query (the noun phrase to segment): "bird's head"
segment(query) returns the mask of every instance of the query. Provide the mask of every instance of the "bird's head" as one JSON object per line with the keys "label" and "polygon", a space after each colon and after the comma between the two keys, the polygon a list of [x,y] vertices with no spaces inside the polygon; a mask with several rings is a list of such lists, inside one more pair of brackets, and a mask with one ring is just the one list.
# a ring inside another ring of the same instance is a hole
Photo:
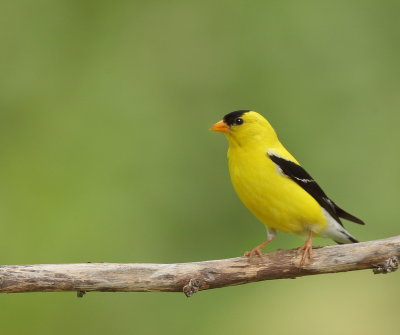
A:
{"label": "bird's head", "polygon": [[264,141],[268,141],[271,143],[277,140],[277,136],[273,128],[265,118],[257,112],[248,110],[238,110],[225,115],[222,120],[218,122],[211,127],[211,130],[219,132],[225,133],[230,144],[236,144],[240,146],[256,142]]}

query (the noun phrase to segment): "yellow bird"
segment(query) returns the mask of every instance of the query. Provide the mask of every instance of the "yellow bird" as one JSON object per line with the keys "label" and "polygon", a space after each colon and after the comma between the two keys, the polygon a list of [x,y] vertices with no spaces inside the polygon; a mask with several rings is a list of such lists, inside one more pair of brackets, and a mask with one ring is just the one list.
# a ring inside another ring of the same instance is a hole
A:
{"label": "yellow bird", "polygon": [[330,199],[311,176],[302,168],[298,162],[285,148],[280,142],[275,131],[267,120],[257,112],[246,110],[238,110],[225,115],[223,119],[212,126],[212,130],[225,133],[229,143],[228,156],[230,177],[235,190],[243,203],[267,228],[267,239],[249,252],[244,253],[248,256],[262,255],[262,248],[276,237],[276,230],[308,237],[301,249],[302,253],[301,264],[312,257],[312,239],[313,235],[329,238],[340,244],[358,242],[352,235],[345,230],[340,218],[346,219],[359,224],[365,224],[362,220],[346,212]]}

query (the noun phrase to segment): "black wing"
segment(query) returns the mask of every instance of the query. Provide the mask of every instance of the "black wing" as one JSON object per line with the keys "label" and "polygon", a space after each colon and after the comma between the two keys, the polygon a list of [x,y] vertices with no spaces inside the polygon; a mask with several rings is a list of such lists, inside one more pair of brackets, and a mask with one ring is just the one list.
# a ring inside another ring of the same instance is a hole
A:
{"label": "black wing", "polygon": [[343,225],[340,220],[340,217],[354,222],[360,224],[365,224],[362,220],[348,213],[342,209],[331,200],[328,197],[313,178],[299,165],[289,160],[282,158],[271,153],[267,153],[269,158],[279,167],[283,174],[290,178],[295,182],[313,197],[320,205],[323,208],[339,223]]}

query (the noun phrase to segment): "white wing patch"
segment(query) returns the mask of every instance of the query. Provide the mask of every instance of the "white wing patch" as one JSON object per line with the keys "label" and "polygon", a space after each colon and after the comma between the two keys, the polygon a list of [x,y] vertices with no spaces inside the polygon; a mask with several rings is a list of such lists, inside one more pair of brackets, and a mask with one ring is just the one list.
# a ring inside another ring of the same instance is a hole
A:
{"label": "white wing patch", "polygon": [[310,179],[305,179],[299,178],[294,176],[295,179],[305,183],[310,183],[315,182],[314,180]]}
{"label": "white wing patch", "polygon": [[273,149],[269,149],[266,151],[267,155],[272,155],[283,158]]}

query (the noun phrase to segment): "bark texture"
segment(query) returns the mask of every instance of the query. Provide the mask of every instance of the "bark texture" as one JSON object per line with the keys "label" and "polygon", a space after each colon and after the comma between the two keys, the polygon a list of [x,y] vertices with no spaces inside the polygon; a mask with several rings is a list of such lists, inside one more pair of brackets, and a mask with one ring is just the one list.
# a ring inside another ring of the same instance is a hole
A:
{"label": "bark texture", "polygon": [[123,263],[95,263],[61,264],[16,265],[0,265],[0,293],[76,291],[79,297],[90,291],[117,292],[183,292],[189,297],[198,291],[267,280],[294,278],[309,275],[371,269],[376,273],[385,273],[392,272],[397,269],[400,257],[400,236],[385,239],[354,244],[321,247],[313,249],[313,260],[307,264],[300,266],[300,257],[297,250],[281,250],[265,254],[262,258],[258,257],[249,258],[245,257],[189,263],[167,264]]}

